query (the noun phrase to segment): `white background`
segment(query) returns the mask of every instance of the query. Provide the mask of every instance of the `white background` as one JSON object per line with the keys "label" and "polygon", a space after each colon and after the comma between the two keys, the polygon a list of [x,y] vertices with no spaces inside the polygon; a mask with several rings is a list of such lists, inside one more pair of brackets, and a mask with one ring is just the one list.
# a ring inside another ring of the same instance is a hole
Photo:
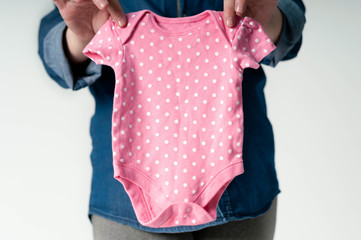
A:
{"label": "white background", "polygon": [[[307,11],[303,46],[297,58],[290,61],[281,62],[276,68],[265,67],[268,79],[265,91],[269,117],[274,128],[276,148],[276,165],[281,191],[278,200],[278,210],[275,240],[361,239],[361,205],[361,140],[361,84],[360,80],[361,58],[361,2],[357,0],[335,1],[306,0]],[[0,3],[1,48],[0,63],[0,164],[0,239],[54,239],[92,239],[92,228],[87,216],[91,175],[90,155],[91,147],[89,127],[95,104],[87,88],[75,92],[63,89],[48,77],[37,54],[37,36],[40,19],[53,8],[51,1],[29,1],[21,0],[10,3]]]}

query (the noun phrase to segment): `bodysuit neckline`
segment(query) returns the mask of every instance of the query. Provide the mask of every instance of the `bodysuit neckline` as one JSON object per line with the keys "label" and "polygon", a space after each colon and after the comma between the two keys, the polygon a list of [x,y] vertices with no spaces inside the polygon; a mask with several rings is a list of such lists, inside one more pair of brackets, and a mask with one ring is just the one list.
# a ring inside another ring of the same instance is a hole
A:
{"label": "bodysuit neckline", "polygon": [[[150,22],[157,31],[163,34],[172,35],[181,35],[190,34],[194,31],[198,29],[200,29],[208,22],[204,21],[211,16],[210,10],[206,10],[196,15],[177,18],[173,18],[165,17],[159,15],[149,10],[147,10],[146,14],[148,17]],[[165,28],[160,25],[159,23],[166,24],[171,24],[176,25],[171,29]],[[194,26],[184,29],[181,25],[185,23],[192,23],[195,25]],[[211,20],[206,20],[209,21]],[[182,30],[177,30],[180,29]]]}

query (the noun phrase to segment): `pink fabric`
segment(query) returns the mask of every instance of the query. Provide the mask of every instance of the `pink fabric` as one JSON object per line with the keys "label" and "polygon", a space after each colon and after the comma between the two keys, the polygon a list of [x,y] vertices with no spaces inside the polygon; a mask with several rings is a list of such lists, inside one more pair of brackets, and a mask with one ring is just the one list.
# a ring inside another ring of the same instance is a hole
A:
{"label": "pink fabric", "polygon": [[114,176],[124,187],[131,201],[138,220],[142,225],[156,228],[183,225],[195,225],[204,224],[215,220],[217,215],[216,208],[222,194],[234,177],[244,172],[242,155],[243,139],[242,71],[247,67],[258,68],[260,60],[276,48],[263,31],[260,24],[248,17],[242,18],[238,17],[235,28],[224,27],[223,12],[207,10],[197,15],[180,18],[167,18],[160,16],[149,10],[142,11],[127,14],[128,24],[125,28],[118,27],[111,19],[105,23],[84,50],[85,54],[98,64],[110,65],[114,70],[116,79],[112,120],[112,141]]}

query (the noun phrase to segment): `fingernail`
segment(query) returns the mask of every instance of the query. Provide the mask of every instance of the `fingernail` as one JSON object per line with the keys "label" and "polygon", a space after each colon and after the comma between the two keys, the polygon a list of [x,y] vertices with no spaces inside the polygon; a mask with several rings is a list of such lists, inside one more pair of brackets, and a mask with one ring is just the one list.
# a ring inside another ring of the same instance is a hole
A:
{"label": "fingernail", "polygon": [[101,9],[102,9],[109,3],[105,0],[98,0],[96,4],[100,10]]}
{"label": "fingernail", "polygon": [[232,27],[234,23],[234,19],[231,17],[227,17],[226,22],[227,26]]}
{"label": "fingernail", "polygon": [[236,4],[236,12],[239,12],[240,14],[241,10],[241,5],[238,1]]}
{"label": "fingernail", "polygon": [[116,21],[117,21],[118,25],[122,27],[125,25],[125,22],[123,18],[119,17],[118,17]]}

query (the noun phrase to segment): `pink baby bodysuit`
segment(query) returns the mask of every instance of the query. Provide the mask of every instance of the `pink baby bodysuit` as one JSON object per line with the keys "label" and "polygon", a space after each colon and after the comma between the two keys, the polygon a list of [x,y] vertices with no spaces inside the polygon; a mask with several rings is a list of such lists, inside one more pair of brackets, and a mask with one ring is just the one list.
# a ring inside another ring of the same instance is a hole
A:
{"label": "pink baby bodysuit", "polygon": [[243,142],[242,75],[245,68],[258,68],[260,60],[276,48],[264,32],[260,24],[248,17],[243,18],[237,17],[236,25],[232,28],[225,27],[223,19],[223,12],[208,10],[193,16],[178,18],[168,18],[160,16],[149,10],[127,13],[128,25],[123,28],[118,27],[113,20],[108,20],[82,52],[98,64],[110,65],[114,70],[116,79],[114,96],[112,122],[112,141],[114,176],[124,187],[129,196],[138,220],[143,225],[153,228],[204,224],[215,220],[217,213],[216,208],[222,194],[233,178],[244,172],[242,154]]}

